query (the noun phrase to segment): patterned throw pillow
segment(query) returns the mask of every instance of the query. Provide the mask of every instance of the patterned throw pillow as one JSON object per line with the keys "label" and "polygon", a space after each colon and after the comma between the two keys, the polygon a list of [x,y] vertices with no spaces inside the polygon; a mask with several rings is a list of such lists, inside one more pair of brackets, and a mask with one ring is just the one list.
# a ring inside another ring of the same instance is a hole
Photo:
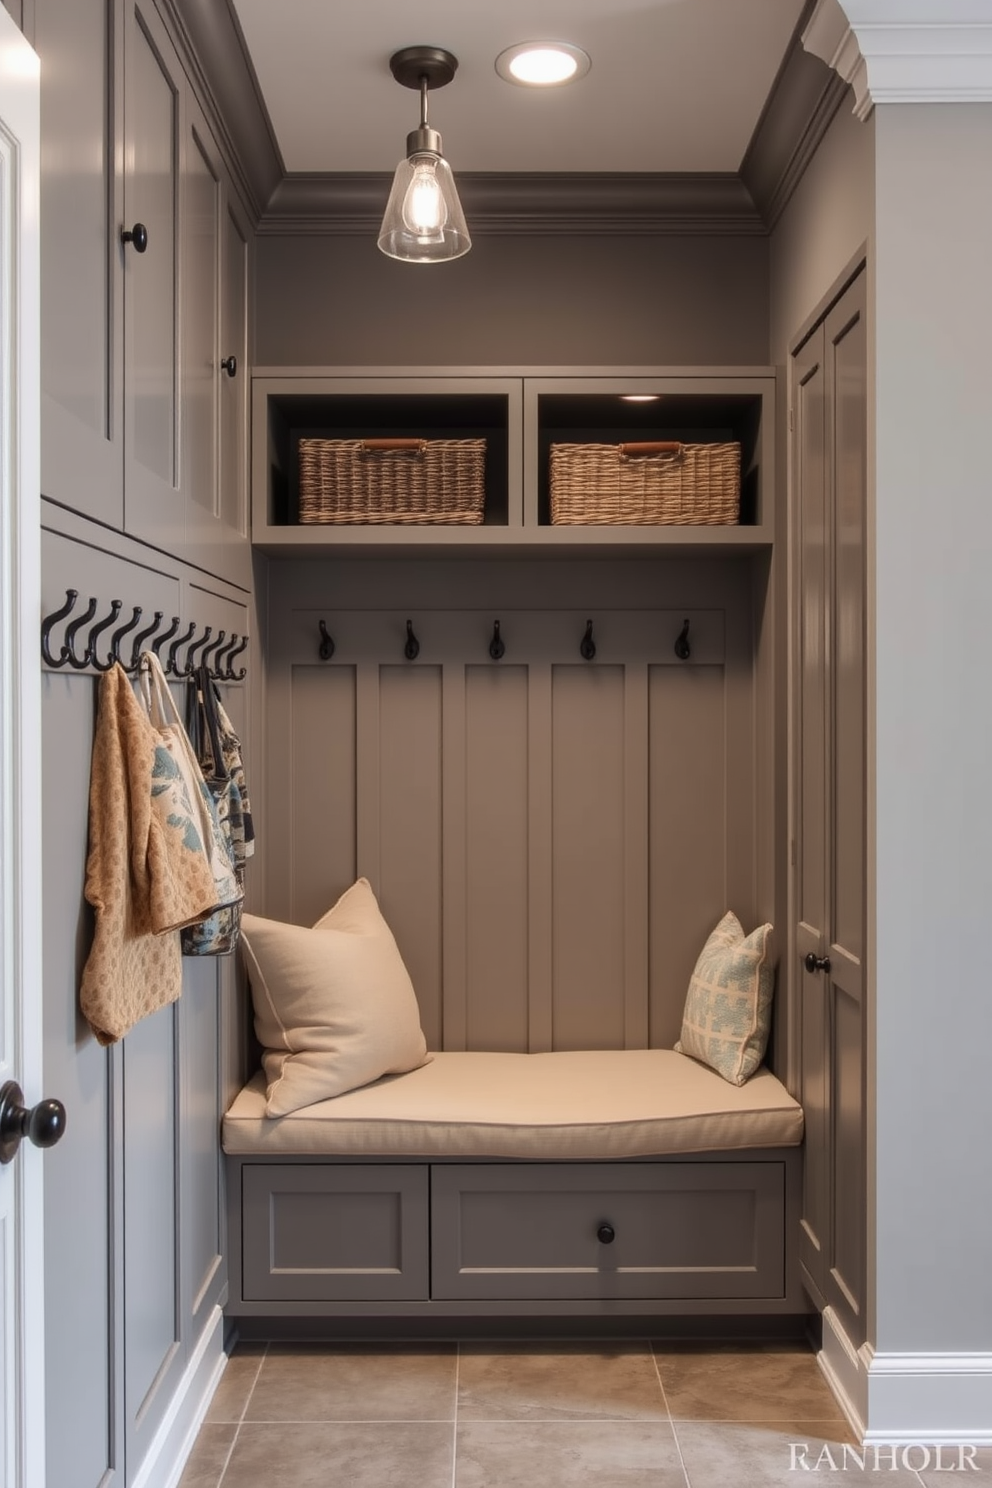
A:
{"label": "patterned throw pillow", "polygon": [[729,911],[710,935],[698,959],[689,984],[680,1039],[674,1048],[708,1065],[729,1082],[742,1086],[760,1065],[768,1042],[774,975],[771,953],[772,925],[764,924],[747,936],[735,915]]}

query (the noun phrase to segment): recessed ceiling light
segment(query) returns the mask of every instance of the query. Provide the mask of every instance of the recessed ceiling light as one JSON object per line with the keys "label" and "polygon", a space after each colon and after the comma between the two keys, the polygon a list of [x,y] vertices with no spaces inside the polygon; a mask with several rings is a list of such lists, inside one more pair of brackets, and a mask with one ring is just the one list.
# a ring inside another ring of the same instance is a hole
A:
{"label": "recessed ceiling light", "polygon": [[590,57],[578,47],[565,42],[528,42],[515,45],[505,50],[497,57],[495,66],[499,75],[507,81],[521,85],[542,87],[559,85],[575,80],[588,72],[591,65]]}
{"label": "recessed ceiling light", "polygon": [[660,400],[661,395],[657,394],[629,394],[620,396],[621,401],[627,401],[635,403],[643,403],[656,401]]}

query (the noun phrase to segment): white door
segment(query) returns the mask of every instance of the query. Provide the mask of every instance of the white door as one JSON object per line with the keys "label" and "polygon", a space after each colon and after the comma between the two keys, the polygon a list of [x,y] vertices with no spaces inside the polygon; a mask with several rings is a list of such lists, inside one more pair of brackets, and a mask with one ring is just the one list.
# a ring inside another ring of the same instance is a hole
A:
{"label": "white door", "polygon": [[[22,1088],[29,1108],[41,1099],[41,916],[40,669],[38,652],[40,612],[39,513],[39,63],[6,11],[0,7],[0,1083],[8,1100],[0,1100],[0,1148],[6,1156],[14,1145],[21,1107],[10,1099],[12,1081]],[[44,1386],[42,1153],[26,1140],[0,1170],[0,1488],[40,1488],[44,1483]]]}

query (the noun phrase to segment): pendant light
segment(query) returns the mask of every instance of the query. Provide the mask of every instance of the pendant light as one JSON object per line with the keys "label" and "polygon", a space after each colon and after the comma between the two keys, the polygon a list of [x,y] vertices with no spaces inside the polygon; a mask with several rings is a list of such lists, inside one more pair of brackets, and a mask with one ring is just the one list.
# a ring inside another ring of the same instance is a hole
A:
{"label": "pendant light", "polygon": [[456,258],[470,250],[471,242],[450,166],[443,157],[441,135],[428,125],[428,91],[450,83],[458,64],[453,54],[435,47],[419,46],[404,48],[390,58],[390,68],[396,80],[404,86],[419,89],[421,97],[420,127],[407,136],[406,156],[397,167],[378,239],[379,248],[391,258],[418,263],[442,262]]}

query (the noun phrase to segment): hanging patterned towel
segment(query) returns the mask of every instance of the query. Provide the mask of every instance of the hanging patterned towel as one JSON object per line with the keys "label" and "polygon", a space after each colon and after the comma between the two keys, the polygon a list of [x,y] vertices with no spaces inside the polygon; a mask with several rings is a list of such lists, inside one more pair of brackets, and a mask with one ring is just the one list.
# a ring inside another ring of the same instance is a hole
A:
{"label": "hanging patterned towel", "polygon": [[[221,707],[217,690],[206,665],[201,665],[188,681],[186,720],[187,732],[215,807],[239,885],[243,892],[245,863],[253,848],[253,832],[239,740]],[[228,955],[235,949],[240,935],[241,902],[224,906],[199,923],[184,928],[181,937],[182,954],[186,956]]]}
{"label": "hanging patterned towel", "polygon": [[156,736],[152,794],[152,806],[171,833],[172,841],[180,838],[186,851],[205,857],[214,885],[212,901],[206,909],[189,916],[182,924],[190,925],[227,906],[241,905],[243,889],[236,875],[232,851],[221,823],[218,806],[204,777],[194,748],[181,719],[157,655],[150,651],[142,653],[139,666],[140,694]]}
{"label": "hanging patterned towel", "polygon": [[216,901],[215,879],[200,845],[194,846],[182,822],[171,823],[153,784],[172,770],[161,739],[120,665],[114,665],[101,679],[90,779],[89,834],[85,896],[95,912],[94,937],[81,979],[80,1006],[98,1041],[107,1045],[121,1038],[139,1019],[178,999],[182,977],[178,927],[210,912]]}

